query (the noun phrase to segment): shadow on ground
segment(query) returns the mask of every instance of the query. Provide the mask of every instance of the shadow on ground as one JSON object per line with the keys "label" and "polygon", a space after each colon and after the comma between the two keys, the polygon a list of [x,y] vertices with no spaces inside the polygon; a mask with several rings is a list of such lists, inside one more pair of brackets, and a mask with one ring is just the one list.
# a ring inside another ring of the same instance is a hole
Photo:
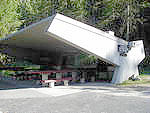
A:
{"label": "shadow on ground", "polygon": [[6,90],[15,89],[28,88],[38,88],[42,86],[36,84],[35,81],[24,81],[10,80],[0,80],[0,90]]}
{"label": "shadow on ground", "polygon": [[[109,83],[102,83],[92,82],[90,83],[76,83],[72,84],[69,86],[55,86],[54,90],[55,89],[59,90],[62,91],[60,90],[66,91],[70,90],[71,91],[75,90],[84,91],[96,92],[101,93],[114,95],[129,96],[143,96],[150,97],[150,86],[120,86]],[[36,84],[35,81],[24,81],[6,80],[8,81],[1,80],[0,83],[0,90],[9,90],[18,89],[33,88],[37,88],[38,91],[38,88],[41,88],[41,86]],[[53,89],[54,88],[45,88],[48,89],[52,91]],[[45,90],[46,93],[49,90]]]}

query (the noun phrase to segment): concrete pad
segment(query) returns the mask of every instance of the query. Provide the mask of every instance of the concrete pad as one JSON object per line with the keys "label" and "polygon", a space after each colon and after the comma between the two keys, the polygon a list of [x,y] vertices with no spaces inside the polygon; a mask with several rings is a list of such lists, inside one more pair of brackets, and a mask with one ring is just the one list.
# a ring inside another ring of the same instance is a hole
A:
{"label": "concrete pad", "polygon": [[0,99],[10,99],[27,98],[33,98],[50,97],[56,97],[61,96],[72,95],[77,93],[88,92],[95,93],[99,95],[104,95],[102,94],[113,96],[119,96],[117,97],[124,96],[133,97],[150,98],[150,87],[142,88],[138,87],[136,88],[132,88],[118,87],[110,84],[98,83],[86,83],[82,84],[78,84],[70,86],[57,86],[53,88],[30,88],[18,89],[0,90]]}
{"label": "concrete pad", "polygon": [[48,95],[57,97],[58,96],[62,96],[76,93],[82,92],[82,90],[78,89],[72,89],[66,86],[57,86],[53,88],[33,88],[31,89],[40,93],[42,93]]}
{"label": "concrete pad", "polygon": [[150,91],[144,90],[135,90],[135,88],[122,88],[113,86],[110,84],[106,84],[106,87],[104,84],[100,83],[93,83],[93,86],[91,82],[90,84],[91,85],[89,85],[85,83],[86,84],[80,84],[73,86],[57,86],[54,88],[31,88],[34,90],[40,93],[42,93],[48,95],[57,97],[58,96],[62,96],[72,94],[83,92],[93,92],[99,94],[103,94],[115,96],[124,96],[137,97],[146,98],[150,98]]}
{"label": "concrete pad", "polygon": [[0,90],[0,99],[13,99],[28,98],[37,98],[46,97],[50,97],[50,95],[48,95],[35,91],[31,89],[33,88],[26,88],[24,89],[14,89],[4,90]]}

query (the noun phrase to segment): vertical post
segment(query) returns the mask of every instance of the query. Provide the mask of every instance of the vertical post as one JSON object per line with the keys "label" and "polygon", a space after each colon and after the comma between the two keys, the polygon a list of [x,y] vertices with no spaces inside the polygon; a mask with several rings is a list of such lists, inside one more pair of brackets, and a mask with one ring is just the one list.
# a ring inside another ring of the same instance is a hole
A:
{"label": "vertical post", "polygon": [[[48,74],[42,74],[42,80],[48,80]],[[42,86],[46,86],[46,84],[44,83],[42,83]]]}
{"label": "vertical post", "polygon": [[74,83],[76,81],[77,73],[78,72],[72,72],[72,77]]}
{"label": "vertical post", "polygon": [[48,74],[42,74],[42,80],[48,80]]}
{"label": "vertical post", "polygon": [[75,56],[74,61],[75,59],[74,64],[77,68],[80,64],[79,54],[74,55],[74,58]]}
{"label": "vertical post", "polygon": [[128,1],[128,5],[127,10],[128,11],[127,18],[127,33],[126,40],[129,41],[129,37],[130,27],[130,16],[129,18],[130,14],[130,3]]}
{"label": "vertical post", "polygon": [[83,83],[85,83],[85,77],[87,74],[87,72],[83,72],[82,74],[82,78],[80,78],[80,82]]}
{"label": "vertical post", "polygon": [[62,78],[62,73],[56,73],[56,79],[58,80]]}

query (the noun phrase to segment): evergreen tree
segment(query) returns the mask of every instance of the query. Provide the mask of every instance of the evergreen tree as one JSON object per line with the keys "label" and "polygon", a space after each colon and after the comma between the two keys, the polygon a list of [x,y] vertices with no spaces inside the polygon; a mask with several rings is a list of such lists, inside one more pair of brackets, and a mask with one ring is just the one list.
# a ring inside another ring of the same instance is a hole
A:
{"label": "evergreen tree", "polygon": [[0,37],[5,37],[6,35],[11,33],[17,31],[18,27],[22,24],[23,21],[20,20],[20,14],[18,12],[18,7],[19,1],[17,0],[1,0],[0,3]]}

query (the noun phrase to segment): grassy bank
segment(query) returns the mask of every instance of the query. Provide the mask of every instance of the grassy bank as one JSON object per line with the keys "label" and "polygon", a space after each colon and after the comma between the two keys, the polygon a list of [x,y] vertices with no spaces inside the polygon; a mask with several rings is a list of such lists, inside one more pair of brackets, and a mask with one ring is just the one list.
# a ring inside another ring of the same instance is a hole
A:
{"label": "grassy bank", "polygon": [[141,80],[134,81],[130,80],[127,80],[120,84],[117,85],[120,85],[126,86],[135,85],[149,85],[150,87],[150,75],[141,74],[140,76]]}

